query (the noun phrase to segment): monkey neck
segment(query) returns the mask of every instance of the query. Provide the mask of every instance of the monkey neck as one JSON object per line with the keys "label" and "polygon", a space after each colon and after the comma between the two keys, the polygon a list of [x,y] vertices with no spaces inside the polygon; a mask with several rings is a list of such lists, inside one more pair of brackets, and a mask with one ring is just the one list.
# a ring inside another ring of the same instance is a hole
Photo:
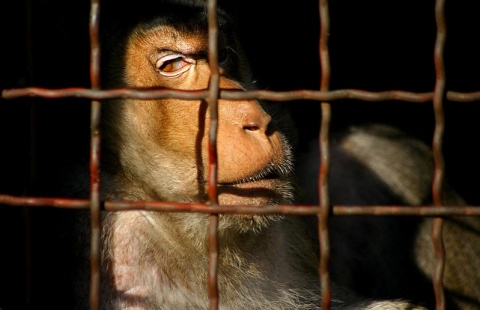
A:
{"label": "monkey neck", "polygon": [[[104,253],[104,262],[108,265],[106,278],[116,279],[112,286],[117,292],[155,289],[164,291],[164,295],[181,294],[192,297],[196,292],[204,291],[206,286],[209,255],[207,232],[208,228],[208,215],[189,213],[168,213],[145,211],[127,211],[107,214],[104,227],[105,241],[110,243],[109,252]],[[226,304],[231,304],[233,308],[238,308],[238,301],[247,302],[248,296],[258,295],[267,305],[272,297],[291,294],[296,290],[304,290],[312,283],[318,282],[316,269],[317,261],[308,249],[307,239],[298,228],[298,221],[289,218],[272,222],[261,230],[240,231],[231,229],[223,230],[219,232],[219,272],[218,276],[219,286],[224,289],[222,295]],[[273,286],[277,291],[271,294],[261,295],[265,292],[271,292]],[[127,232],[123,227],[131,227]]]}
{"label": "monkey neck", "polygon": [[[264,226],[260,229],[253,229],[240,231],[234,228],[224,228],[219,230],[218,238],[219,250],[219,260],[220,270],[243,273],[247,270],[251,272],[274,274],[275,268],[290,268],[289,264],[293,263],[292,257],[302,257],[306,255],[304,263],[311,263],[316,266],[317,262],[311,253],[307,239],[299,225],[299,219],[295,217],[277,218]],[[164,236],[170,240],[169,244],[164,243],[167,251],[171,251],[171,257],[182,257],[180,264],[187,268],[202,262],[201,270],[205,273],[209,252],[208,227],[208,216],[204,214],[179,214],[156,214],[168,218],[164,222],[169,235]],[[290,245],[292,244],[305,246],[293,254]],[[283,258],[273,260],[272,257]],[[251,260],[253,255],[255,259]]]}
{"label": "monkey neck", "polygon": [[[188,250],[196,252],[200,256],[206,256],[209,246],[208,230],[209,218],[208,214],[188,213],[152,213],[148,212],[149,216],[155,218],[156,228],[161,227],[162,233],[165,238],[176,241],[170,245],[173,250],[180,251]],[[238,229],[238,225],[245,221],[250,222],[248,219],[244,219],[238,216],[230,217],[225,217],[221,215],[219,221],[219,228],[218,239],[220,250],[225,250],[225,254],[240,255],[254,251],[258,251],[259,245],[264,243],[266,239],[273,239],[278,240],[284,233],[277,231],[277,219],[270,222],[254,225],[248,229]],[[271,250],[270,248],[260,247],[263,251],[267,251]],[[223,222],[234,222],[225,224]],[[237,226],[232,225],[237,223]],[[264,219],[265,222],[269,221]]]}
{"label": "monkey neck", "polygon": [[[200,264],[206,264],[208,260],[209,243],[208,236],[208,215],[191,213],[172,213],[142,212],[137,217],[144,221],[145,225],[140,223],[136,226],[142,225],[142,235],[147,237],[150,244],[158,246],[163,252],[160,258],[165,265],[165,259],[174,258],[170,263],[176,265],[181,269]],[[231,227],[220,229],[218,236],[219,250],[219,263],[222,268],[230,268],[244,261],[252,261],[248,257],[254,254],[263,265],[270,261],[272,256],[285,255],[285,243],[290,242],[291,235],[284,232],[285,221],[275,220],[261,229],[240,231]],[[207,270],[203,266],[202,271]]]}

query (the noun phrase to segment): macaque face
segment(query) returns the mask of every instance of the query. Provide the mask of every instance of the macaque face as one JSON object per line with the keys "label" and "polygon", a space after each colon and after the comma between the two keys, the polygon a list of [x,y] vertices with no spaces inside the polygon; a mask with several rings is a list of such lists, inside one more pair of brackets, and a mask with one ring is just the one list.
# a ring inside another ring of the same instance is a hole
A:
{"label": "macaque face", "polygon": [[[207,200],[208,142],[210,115],[207,103],[199,100],[164,99],[156,100],[128,100],[116,103],[111,106],[121,109],[121,113],[115,113],[120,125],[115,125],[119,141],[116,147],[123,173],[140,184],[153,199],[170,201],[203,202]],[[217,141],[218,161],[218,198],[220,204],[243,205],[258,205],[287,203],[292,201],[291,172],[291,150],[286,138],[280,131],[275,121],[256,100],[222,100],[217,103],[219,116]],[[208,42],[206,24],[193,29],[185,27],[148,23],[137,26],[130,35],[125,47],[123,84],[130,87],[147,88],[154,87],[187,90],[202,90],[208,88],[210,73],[208,61]],[[220,34],[219,43],[220,89],[241,90],[245,89],[239,79],[246,73],[238,72],[240,57],[235,41],[230,41]]]}

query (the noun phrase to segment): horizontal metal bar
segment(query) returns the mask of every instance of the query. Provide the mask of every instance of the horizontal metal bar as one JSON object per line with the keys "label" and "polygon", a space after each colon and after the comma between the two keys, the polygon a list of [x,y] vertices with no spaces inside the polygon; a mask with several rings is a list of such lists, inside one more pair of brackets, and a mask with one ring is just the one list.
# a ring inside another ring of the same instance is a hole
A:
{"label": "horizontal metal bar", "polygon": [[[319,206],[311,205],[280,205],[276,206],[220,205],[215,206],[199,203],[182,203],[168,202],[146,201],[135,202],[127,201],[105,201],[102,205],[102,210],[109,211],[144,210],[152,211],[175,212],[194,212],[212,214],[212,213],[231,214],[281,214],[304,215],[317,215],[320,210]],[[404,206],[386,205],[364,206],[354,206],[334,205],[331,209],[331,214],[341,216],[358,216],[362,215],[387,216],[395,215],[406,216],[480,216],[480,206],[447,206],[443,207],[427,206]],[[22,197],[6,195],[0,195],[0,204],[15,206],[40,207],[50,207],[80,209],[88,209],[90,205],[90,201],[86,199],[49,198],[39,197]]]}
{"label": "horizontal metal bar", "polygon": [[[280,92],[276,91],[258,90],[237,91],[233,90],[220,90],[219,97],[221,99],[241,100],[252,99],[262,99],[274,101],[308,100],[325,101],[332,101],[348,99],[353,99],[374,102],[395,100],[419,103],[431,102],[433,99],[433,92],[418,93],[396,90],[373,92],[355,89],[345,89],[329,91],[302,90],[284,91]],[[27,88],[7,89],[2,91],[2,98],[7,99],[11,99],[28,96],[29,97],[40,97],[54,99],[70,97],[85,98],[95,100],[116,99],[114,98],[150,99],[175,98],[187,100],[193,100],[206,99],[208,96],[208,90],[191,91],[164,89],[135,89],[129,88],[121,89],[97,90],[82,88],[74,88],[52,89],[33,87]],[[474,92],[463,92],[447,91],[447,99],[456,102],[469,102],[480,101],[480,91]]]}
{"label": "horizontal metal bar", "polygon": [[85,98],[95,100],[100,100],[120,98],[147,99],[154,99],[169,98],[173,97],[188,100],[195,100],[208,98],[208,90],[196,91],[189,91],[162,89],[137,89],[129,88],[102,90],[89,89],[85,88],[73,88],[51,89],[32,87],[27,88],[23,88],[4,90],[2,92],[2,97],[5,99],[12,99],[26,96],[31,97],[41,97],[51,99],[56,99],[70,97]]}

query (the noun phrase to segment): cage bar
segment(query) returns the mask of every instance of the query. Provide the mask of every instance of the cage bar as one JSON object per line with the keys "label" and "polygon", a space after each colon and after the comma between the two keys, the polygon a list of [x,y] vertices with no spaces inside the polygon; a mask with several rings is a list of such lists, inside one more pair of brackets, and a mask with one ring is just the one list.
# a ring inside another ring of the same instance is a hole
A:
{"label": "cage bar", "polygon": [[[433,142],[434,172],[432,187],[433,200],[436,207],[441,207],[443,204],[443,187],[445,170],[445,166],[442,148],[443,137],[445,128],[445,120],[443,108],[443,99],[445,95],[445,81],[446,77],[443,57],[444,53],[446,36],[445,7],[445,0],[436,0],[435,5],[435,15],[437,27],[437,35],[434,50],[434,58],[436,79],[433,102],[435,120],[435,124]],[[443,284],[443,278],[445,270],[445,250],[443,240],[443,228],[444,220],[438,217],[433,220],[432,235],[432,240],[434,247],[435,257],[433,283],[437,310],[445,309],[445,294]]]}
{"label": "cage bar", "polygon": [[[319,136],[320,162],[318,177],[320,205],[318,216],[318,223],[319,245],[320,252],[319,273],[322,300],[321,298],[322,309],[330,310],[331,305],[331,285],[329,269],[330,251],[330,245],[328,225],[328,219],[330,211],[329,186],[328,182],[330,165],[330,151],[329,138],[331,114],[331,104],[325,101],[321,103],[321,124]],[[328,91],[330,86],[330,62],[328,44],[328,39],[330,24],[328,6],[328,0],[319,0],[320,28],[319,51],[321,70],[321,80],[320,91]]]}
{"label": "cage bar", "polygon": [[[210,113],[210,122],[208,146],[209,157],[208,176],[208,192],[209,204],[212,206],[218,206],[217,182],[218,178],[217,138],[218,128],[218,105],[219,83],[218,50],[218,27],[217,4],[216,0],[208,0],[207,4],[208,12],[208,55],[210,70],[210,77],[207,101]],[[211,213],[209,216],[208,239],[209,243],[208,252],[208,285],[209,309],[214,310],[218,309],[219,302],[218,285],[218,259],[219,255],[218,234],[219,217],[218,213]]]}
{"label": "cage bar", "polygon": [[[100,176],[101,135],[100,128],[101,107],[99,100],[93,100],[91,104],[91,138],[90,161],[90,204],[91,226],[90,266],[91,270],[90,287],[90,310],[96,310],[100,309],[100,270],[101,252],[100,248],[101,244],[101,216],[100,205],[101,199]],[[100,89],[100,55],[99,30],[99,13],[100,5],[99,0],[92,0],[91,5],[89,30],[90,36],[91,52],[90,71],[91,85],[92,89]]]}
{"label": "cage bar", "polygon": [[[301,90],[283,91],[255,90],[236,91],[234,90],[219,90],[218,99],[242,100],[251,99],[258,99],[282,102],[298,100],[307,100],[322,101],[357,100],[362,102],[401,101],[415,103],[431,103],[434,96],[434,92],[414,92],[395,90],[375,92],[357,89],[341,89],[329,91]],[[143,90],[132,88],[127,88],[103,90],[99,90],[80,88],[49,89],[37,87],[25,87],[27,88],[6,89],[2,91],[2,98],[7,99],[14,99],[24,97],[38,97],[54,99],[72,97],[101,100],[108,99],[124,98],[139,99],[153,99],[174,98],[188,100],[197,100],[201,99],[206,100],[209,94],[207,90],[193,91],[163,89],[155,89]],[[446,99],[453,102],[464,103],[480,102],[480,91],[476,92],[466,92],[446,91]]]}
{"label": "cage bar", "polygon": [[[320,211],[318,206],[308,205],[279,205],[275,206],[223,205],[212,206],[207,204],[199,203],[181,203],[154,201],[104,201],[101,205],[102,210],[113,212],[118,212],[130,210],[142,210],[166,212],[188,212],[230,214],[257,214],[261,215],[276,214],[305,215],[317,215]],[[480,206],[450,206],[446,207],[426,206],[381,205],[369,206],[333,205],[331,208],[331,215],[338,216],[362,216],[366,215],[383,216],[416,216],[427,217],[450,216],[480,216]],[[34,197],[22,197],[7,195],[0,195],[0,203],[12,206],[23,207],[49,207],[71,209],[88,209],[91,201],[83,199],[50,198]]]}

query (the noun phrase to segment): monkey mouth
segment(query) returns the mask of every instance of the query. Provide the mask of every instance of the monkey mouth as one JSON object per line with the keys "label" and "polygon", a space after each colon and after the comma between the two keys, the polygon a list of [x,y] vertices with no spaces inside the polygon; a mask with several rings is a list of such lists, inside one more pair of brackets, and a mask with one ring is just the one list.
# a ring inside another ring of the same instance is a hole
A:
{"label": "monkey mouth", "polygon": [[251,175],[231,181],[221,180],[218,183],[218,195],[220,204],[231,205],[276,205],[284,203],[289,203],[293,201],[293,196],[292,177],[293,171],[292,166],[289,161],[284,161],[278,164],[271,163],[261,170]]}
{"label": "monkey mouth", "polygon": [[229,182],[219,182],[218,185],[221,186],[232,186],[243,187],[249,184],[258,184],[258,185],[271,183],[277,181],[284,180],[288,179],[291,174],[291,168],[287,165],[279,165],[269,164],[268,166],[261,170],[250,176],[233,181]]}
{"label": "monkey mouth", "polygon": [[292,173],[290,165],[280,166],[269,165],[269,167],[247,177],[241,178],[237,180],[228,182],[218,182],[218,200],[220,204],[229,205],[254,205],[258,206],[269,205],[275,205],[293,202],[293,190],[291,177]]}
{"label": "monkey mouth", "polygon": [[281,175],[275,172],[270,172],[270,173],[263,175],[264,174],[259,174],[247,177],[236,181],[230,182],[224,182],[226,183],[219,182],[218,184],[222,186],[233,186],[248,183],[254,183],[263,180],[268,180],[281,179]]}

